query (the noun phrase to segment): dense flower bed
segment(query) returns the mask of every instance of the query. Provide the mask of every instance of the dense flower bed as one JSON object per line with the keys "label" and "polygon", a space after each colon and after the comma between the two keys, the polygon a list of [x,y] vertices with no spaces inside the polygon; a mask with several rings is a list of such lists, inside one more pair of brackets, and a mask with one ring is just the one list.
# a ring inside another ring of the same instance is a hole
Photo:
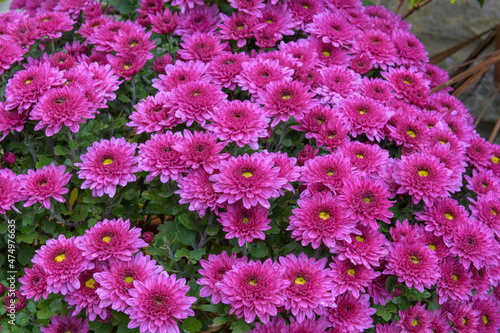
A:
{"label": "dense flower bed", "polygon": [[[157,0],[93,2],[89,0],[15,0],[9,13],[0,15],[0,69],[4,84],[0,106],[3,160],[0,176],[0,211],[6,218],[1,227],[0,279],[6,286],[1,325],[6,332],[268,332],[497,332],[500,327],[498,282],[500,278],[500,146],[489,144],[475,132],[470,114],[448,89],[430,91],[448,80],[447,73],[429,63],[424,46],[409,31],[410,25],[381,6],[364,6],[360,0],[238,0],[223,1]],[[13,270],[18,281],[9,280]]]}

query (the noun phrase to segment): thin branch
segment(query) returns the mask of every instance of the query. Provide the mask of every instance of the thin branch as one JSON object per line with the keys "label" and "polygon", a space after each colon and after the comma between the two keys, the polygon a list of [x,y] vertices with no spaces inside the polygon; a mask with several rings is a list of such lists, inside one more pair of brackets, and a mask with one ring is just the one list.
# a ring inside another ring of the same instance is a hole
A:
{"label": "thin branch", "polygon": [[425,0],[423,1],[418,3],[406,12],[402,17],[403,21],[404,20],[413,13],[418,10],[432,1],[433,0]]}
{"label": "thin branch", "polygon": [[475,121],[474,126],[477,126],[480,122],[485,113],[488,108],[492,103],[496,96],[500,90],[500,83],[493,94],[479,114]]}
{"label": "thin branch", "polygon": [[398,14],[401,9],[403,4],[405,0],[398,0],[398,2],[394,10],[394,14]]}

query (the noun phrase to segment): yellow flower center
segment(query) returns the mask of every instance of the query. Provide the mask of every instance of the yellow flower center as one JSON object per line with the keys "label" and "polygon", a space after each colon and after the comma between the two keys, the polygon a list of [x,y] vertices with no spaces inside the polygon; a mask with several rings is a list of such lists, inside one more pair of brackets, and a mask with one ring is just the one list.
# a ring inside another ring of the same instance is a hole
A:
{"label": "yellow flower center", "polygon": [[324,220],[328,219],[330,216],[327,212],[320,212],[319,217]]}
{"label": "yellow flower center", "polygon": [[430,250],[435,251],[436,250],[436,246],[432,244],[430,244],[429,247]]}
{"label": "yellow flower center", "polygon": [[130,69],[132,67],[129,65],[125,65],[122,67],[126,70]]}
{"label": "yellow flower center", "polygon": [[194,91],[193,96],[197,96],[200,95],[200,92],[195,92]]}
{"label": "yellow flower center", "polygon": [[270,19],[266,21],[269,25],[270,24],[274,23],[273,20]]}
{"label": "yellow flower center", "polygon": [[419,176],[426,177],[429,175],[428,171],[424,170],[419,170],[418,172]]}
{"label": "yellow flower center", "polygon": [[50,18],[46,18],[41,21],[45,22],[49,22],[50,20]]}
{"label": "yellow flower center", "polygon": [[87,288],[95,289],[93,288],[95,288],[94,285],[96,282],[93,278],[89,278],[91,279],[87,280],[85,284]]}
{"label": "yellow flower center", "polygon": [[134,42],[130,44],[130,47],[133,47],[138,45],[138,43]]}
{"label": "yellow flower center", "polygon": [[370,203],[370,198],[368,197],[366,197],[362,200],[366,203]]}
{"label": "yellow flower center", "polygon": [[241,30],[245,27],[243,26],[237,26],[238,31],[239,30]]}
{"label": "yellow flower center", "polygon": [[331,55],[330,52],[326,51],[322,51],[323,54],[327,57],[329,57]]}
{"label": "yellow flower center", "polygon": [[359,114],[362,115],[368,113],[364,110],[359,110]]}
{"label": "yellow flower center", "polygon": [[500,158],[496,156],[493,156],[491,159],[493,163],[498,164],[500,160]]}
{"label": "yellow flower center", "polygon": [[290,94],[286,94],[282,96],[282,99],[287,100],[291,98],[291,95]]}
{"label": "yellow flower center", "polygon": [[360,153],[359,153],[355,155],[358,156],[356,157],[363,159],[364,157],[364,155]]}
{"label": "yellow flower center", "polygon": [[256,281],[252,279],[252,280],[249,281],[249,284],[253,286],[256,286],[257,284],[257,282]]}
{"label": "yellow flower center", "polygon": [[446,144],[446,142],[444,141],[440,141],[442,140],[438,141],[442,144]]}
{"label": "yellow flower center", "polygon": [[484,315],[482,317],[483,322],[485,325],[489,322],[487,317],[488,316]]}
{"label": "yellow flower center", "polygon": [[417,257],[413,255],[411,256],[410,257],[410,261],[411,261],[415,264],[417,264],[419,261]]}
{"label": "yellow flower center", "polygon": [[491,209],[491,211],[490,211],[492,215],[496,216],[497,214],[497,212],[495,210]]}
{"label": "yellow flower center", "polygon": [[448,220],[454,220],[454,216],[448,213],[446,213],[445,216]]}
{"label": "yellow flower center", "polygon": [[415,320],[414,318],[411,324],[413,326],[417,326],[418,325],[418,321],[416,317]]}
{"label": "yellow flower center", "polygon": [[310,7],[308,6],[304,4],[305,5],[302,5],[303,8],[307,9]]}
{"label": "yellow flower center", "polygon": [[351,276],[355,276],[355,272],[356,273],[354,269],[348,269],[347,273]]}
{"label": "yellow flower center", "polygon": [[318,123],[321,124],[323,123],[323,121],[319,119],[318,118]]}
{"label": "yellow flower center", "polygon": [[307,282],[306,281],[303,277],[297,277],[294,282],[296,283],[294,284],[303,285]]}
{"label": "yellow flower center", "polygon": [[67,259],[65,253],[63,253],[61,254],[57,256],[56,256],[54,260],[58,262],[62,262],[63,260]]}
{"label": "yellow flower center", "polygon": [[133,277],[127,276],[126,278],[125,276],[125,281],[128,283],[132,283],[133,281]]}
{"label": "yellow flower center", "polygon": [[404,84],[405,83],[409,85],[410,83],[410,81],[406,80],[404,80]]}
{"label": "yellow flower center", "polygon": [[487,184],[486,183],[482,183],[482,187],[485,188],[487,187]]}
{"label": "yellow flower center", "polygon": [[105,159],[103,162],[104,165],[108,165],[113,163],[113,160],[108,158],[109,159]]}
{"label": "yellow flower center", "polygon": [[243,172],[242,175],[243,176],[246,178],[249,178],[253,176],[254,175],[250,172]]}
{"label": "yellow flower center", "polygon": [[467,322],[466,318],[464,316],[462,319],[462,323],[464,326]]}
{"label": "yellow flower center", "polygon": [[25,81],[25,85],[27,85],[33,81],[31,80],[29,80],[29,79]]}
{"label": "yellow flower center", "polygon": [[334,172],[332,171],[328,171],[327,174],[329,176],[333,176],[334,174]]}
{"label": "yellow flower center", "polygon": [[111,239],[113,238],[109,236],[106,236],[102,238],[103,241],[107,243],[110,243]]}
{"label": "yellow flower center", "polygon": [[244,217],[242,222],[245,224],[249,222],[249,220],[246,216],[245,219]]}
{"label": "yellow flower center", "polygon": [[364,242],[365,239],[362,237],[358,235],[354,237],[356,238],[355,239],[359,242]]}
{"label": "yellow flower center", "polygon": [[457,279],[458,281],[458,276],[454,274],[452,275],[452,279],[456,281]]}
{"label": "yellow flower center", "polygon": [[410,137],[415,138],[416,136],[416,135],[413,131],[409,130],[408,132],[407,130],[407,133]]}
{"label": "yellow flower center", "polygon": [[335,137],[335,135],[332,134],[327,136],[329,137],[327,138],[331,139]]}

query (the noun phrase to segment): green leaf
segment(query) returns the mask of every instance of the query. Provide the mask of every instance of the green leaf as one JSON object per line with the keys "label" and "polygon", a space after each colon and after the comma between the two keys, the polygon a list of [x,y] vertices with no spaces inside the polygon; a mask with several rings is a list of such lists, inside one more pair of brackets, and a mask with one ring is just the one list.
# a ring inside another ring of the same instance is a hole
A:
{"label": "green leaf", "polygon": [[283,146],[288,147],[290,147],[292,144],[292,140],[290,139],[287,139],[283,140]]}
{"label": "green leaf", "polygon": [[54,151],[55,155],[65,155],[69,154],[70,151],[65,147],[60,145],[56,145],[58,146],[55,146]]}
{"label": "green leaf", "polygon": [[190,214],[186,213],[178,216],[175,218],[178,220],[187,228],[191,230],[198,230],[198,226],[196,224],[194,219]]}
{"label": "green leaf", "polygon": [[257,247],[256,245],[250,252],[251,255],[256,258],[262,258],[266,256],[266,251],[267,249],[265,243],[261,241],[262,242],[257,243]]}
{"label": "green leaf", "polygon": [[218,307],[216,305],[212,304],[205,304],[198,307],[198,309],[202,311],[214,313],[218,313],[219,311]]}
{"label": "green leaf", "polygon": [[231,320],[231,318],[227,316],[222,316],[214,318],[212,326],[219,326],[224,325],[227,321]]}
{"label": "green leaf", "polygon": [[19,251],[17,257],[18,263],[22,266],[26,266],[30,263],[33,256],[35,250],[33,248],[26,244],[20,244]]}
{"label": "green leaf", "polygon": [[44,156],[40,156],[36,165],[36,168],[39,169],[44,168],[42,167],[47,166],[49,165],[53,162],[53,158],[48,157]]}
{"label": "green leaf", "polygon": [[41,227],[42,231],[50,235],[55,236],[55,230],[57,225],[56,224],[54,220],[46,220],[42,222]]}
{"label": "green leaf", "polygon": [[481,7],[485,6],[484,5],[485,0],[477,0]]}
{"label": "green leaf", "polygon": [[252,327],[242,320],[238,320],[240,321],[233,322],[230,327],[233,333],[247,333],[251,328]]}
{"label": "green leaf", "polygon": [[190,246],[195,247],[195,240],[196,232],[192,230],[187,229],[184,225],[178,224],[176,227],[176,235],[179,241],[183,244]]}
{"label": "green leaf", "polygon": [[37,312],[37,318],[40,319],[49,319],[50,317],[55,315],[56,313],[51,310],[47,309],[42,309]]}
{"label": "green leaf", "polygon": [[69,141],[69,147],[74,150],[76,150],[77,149],[79,144],[78,145],[78,141],[74,140],[70,140],[72,141]]}
{"label": "green leaf", "polygon": [[202,327],[202,323],[194,317],[189,317],[184,320],[182,327],[189,332],[196,332],[200,331]]}
{"label": "green leaf", "polygon": [[377,315],[378,316],[382,318],[386,321],[388,321],[391,319],[392,315],[385,307],[379,304],[374,305],[374,306],[377,311],[376,313]]}
{"label": "green leaf", "polygon": [[395,285],[396,287],[398,283],[398,277],[396,276],[390,276],[386,281],[386,290],[390,292],[394,289]]}
{"label": "green leaf", "polygon": [[196,250],[194,250],[189,252],[189,256],[190,260],[194,263],[194,261],[199,261],[203,256],[206,252],[206,249],[204,248]]}
{"label": "green leaf", "polygon": [[16,241],[19,242],[24,242],[29,244],[33,243],[33,240],[37,238],[38,234],[37,232],[32,232],[30,233],[22,233],[18,235],[17,234]]}
{"label": "green leaf", "polygon": [[375,5],[372,1],[368,0],[363,0],[363,6],[371,6]]}
{"label": "green leaf", "polygon": [[69,221],[78,222],[85,218],[89,213],[89,206],[83,205],[77,205],[74,209],[72,214]]}

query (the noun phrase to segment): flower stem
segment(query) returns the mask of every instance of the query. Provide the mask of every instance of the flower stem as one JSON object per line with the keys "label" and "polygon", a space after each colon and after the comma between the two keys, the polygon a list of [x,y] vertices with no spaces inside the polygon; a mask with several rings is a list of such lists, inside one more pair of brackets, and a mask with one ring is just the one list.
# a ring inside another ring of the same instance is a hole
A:
{"label": "flower stem", "polygon": [[286,134],[287,126],[286,122],[283,122],[282,127],[282,132],[278,143],[276,147],[275,152],[279,151],[280,150],[284,139]]}

